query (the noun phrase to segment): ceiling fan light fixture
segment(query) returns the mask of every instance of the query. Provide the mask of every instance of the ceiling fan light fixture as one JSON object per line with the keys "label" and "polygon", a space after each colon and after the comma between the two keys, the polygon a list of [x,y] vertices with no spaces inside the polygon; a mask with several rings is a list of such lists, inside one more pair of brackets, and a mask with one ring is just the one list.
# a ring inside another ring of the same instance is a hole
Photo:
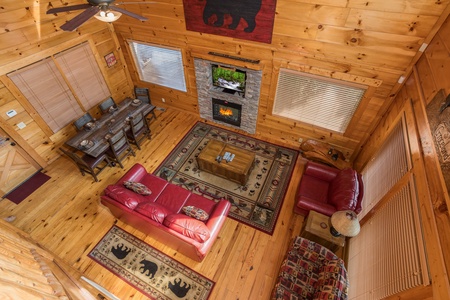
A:
{"label": "ceiling fan light fixture", "polygon": [[114,11],[106,10],[107,11],[101,10],[94,16],[94,17],[101,21],[106,22],[113,22],[117,20],[121,17],[122,13]]}

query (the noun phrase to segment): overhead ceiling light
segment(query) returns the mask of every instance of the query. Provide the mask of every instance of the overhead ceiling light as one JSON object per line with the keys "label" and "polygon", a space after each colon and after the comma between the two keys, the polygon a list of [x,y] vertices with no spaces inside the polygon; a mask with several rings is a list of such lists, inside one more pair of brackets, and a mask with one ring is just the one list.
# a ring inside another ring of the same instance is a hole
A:
{"label": "overhead ceiling light", "polygon": [[94,17],[101,21],[106,22],[113,22],[117,20],[121,17],[122,13],[114,11],[106,10],[107,11],[101,10],[94,16]]}

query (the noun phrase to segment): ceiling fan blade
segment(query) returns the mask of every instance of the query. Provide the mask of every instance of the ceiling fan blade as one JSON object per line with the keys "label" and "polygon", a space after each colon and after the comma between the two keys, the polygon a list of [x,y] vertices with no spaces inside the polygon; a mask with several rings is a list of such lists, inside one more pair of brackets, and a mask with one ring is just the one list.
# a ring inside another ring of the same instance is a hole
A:
{"label": "ceiling fan blade", "polygon": [[60,27],[62,30],[67,31],[73,31],[96,14],[99,10],[99,6],[90,6],[90,7]]}
{"label": "ceiling fan blade", "polygon": [[108,7],[112,10],[116,11],[129,16],[137,19],[141,21],[145,21],[149,19],[147,18],[142,16],[131,12],[124,9],[123,9],[113,6]]}
{"label": "ceiling fan blade", "polygon": [[77,10],[86,9],[92,6],[89,4],[79,4],[81,5],[64,6],[62,7],[52,8],[47,11],[46,14],[52,14],[57,13],[70,11]]}

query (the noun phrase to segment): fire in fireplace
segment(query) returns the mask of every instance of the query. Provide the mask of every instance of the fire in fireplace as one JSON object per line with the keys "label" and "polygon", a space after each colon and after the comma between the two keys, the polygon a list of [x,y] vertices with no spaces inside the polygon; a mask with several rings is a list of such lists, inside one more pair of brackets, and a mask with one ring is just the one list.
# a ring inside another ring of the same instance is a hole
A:
{"label": "fire in fireplace", "polygon": [[239,127],[241,123],[241,115],[242,105],[225,101],[220,99],[212,98],[212,105],[213,119],[237,126]]}

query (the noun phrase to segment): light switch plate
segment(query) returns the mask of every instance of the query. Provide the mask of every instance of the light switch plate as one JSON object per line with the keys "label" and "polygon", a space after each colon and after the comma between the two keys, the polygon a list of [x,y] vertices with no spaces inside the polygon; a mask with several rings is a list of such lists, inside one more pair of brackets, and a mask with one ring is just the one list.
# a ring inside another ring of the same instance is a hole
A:
{"label": "light switch plate", "polygon": [[17,124],[18,128],[21,129],[25,128],[26,126],[27,125],[23,122],[21,122]]}
{"label": "light switch plate", "polygon": [[18,114],[17,113],[15,110],[10,110],[6,112],[6,114],[8,117],[12,117]]}

